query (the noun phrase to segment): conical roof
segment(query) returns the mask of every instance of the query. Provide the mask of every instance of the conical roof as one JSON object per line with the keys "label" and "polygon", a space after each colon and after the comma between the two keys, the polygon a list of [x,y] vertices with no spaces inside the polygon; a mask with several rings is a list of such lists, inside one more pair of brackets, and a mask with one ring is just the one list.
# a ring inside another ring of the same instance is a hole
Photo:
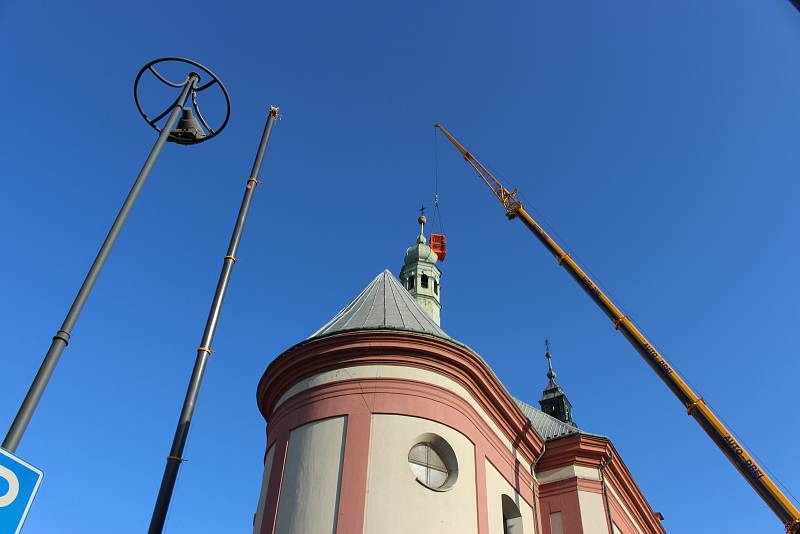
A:
{"label": "conical roof", "polygon": [[428,334],[450,340],[451,339],[416,302],[413,297],[401,284],[388,269],[382,272],[347,306],[321,328],[309,337],[309,339],[346,331],[383,329],[408,331]]}

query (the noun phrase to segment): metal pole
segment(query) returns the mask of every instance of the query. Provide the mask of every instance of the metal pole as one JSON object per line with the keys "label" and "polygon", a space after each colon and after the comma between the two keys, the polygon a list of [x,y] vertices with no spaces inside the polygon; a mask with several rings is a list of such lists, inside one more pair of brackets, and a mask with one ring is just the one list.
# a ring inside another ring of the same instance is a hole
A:
{"label": "metal pole", "polygon": [[220,311],[227,288],[246,220],[253,193],[257,184],[262,163],[274,122],[279,114],[279,108],[271,106],[250,176],[247,181],[241,205],[231,239],[219,278],[215,293],[190,380],[161,483],[150,524],[148,534],[162,534],[163,528],[180,466],[183,461],[183,453],[203,376],[211,351],[211,345],[219,317]]}
{"label": "metal pole", "polygon": [[109,231],[61,327],[53,338],[51,345],[23,402],[1,446],[11,452],[15,452],[40,400],[63,351],[69,343],[72,330],[118,236],[160,152],[170,133],[189,94],[199,80],[198,76],[192,72],[187,79],[182,92],[157,140],[136,179],[129,193]]}

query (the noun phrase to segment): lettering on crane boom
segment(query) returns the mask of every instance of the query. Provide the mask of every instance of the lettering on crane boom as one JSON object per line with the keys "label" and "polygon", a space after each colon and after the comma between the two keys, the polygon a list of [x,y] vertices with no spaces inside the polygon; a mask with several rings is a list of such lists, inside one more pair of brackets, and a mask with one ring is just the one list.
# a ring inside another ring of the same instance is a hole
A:
{"label": "lettering on crane boom", "polygon": [[[670,366],[649,343],[643,343],[643,347],[648,354],[656,363],[662,371],[669,375],[673,374],[673,370]],[[598,288],[587,275],[579,271],[580,277],[586,289],[601,303],[605,305],[602,292]],[[547,236],[542,229],[536,222],[532,222],[535,231],[543,236]],[[567,253],[560,257],[556,254],[559,260],[559,264],[568,257]]]}
{"label": "lettering on crane boom", "polygon": [[670,374],[674,373],[672,369],[667,363],[649,343],[644,343],[643,346],[647,353],[655,360],[658,365],[665,373]]}
{"label": "lettering on crane boom", "polygon": [[[670,366],[650,344],[646,342],[642,344],[647,353],[655,362],[662,371],[668,375],[671,375],[674,371]],[[584,274],[582,275],[582,279],[587,289],[602,302],[602,294],[595,284]]]}
{"label": "lettering on crane boom", "polygon": [[725,444],[735,456],[743,465],[746,471],[753,475],[753,477],[757,479],[762,478],[764,474],[754,463],[751,459],[745,459],[743,455],[744,451],[743,449],[733,437],[729,435],[725,435],[722,439]]}

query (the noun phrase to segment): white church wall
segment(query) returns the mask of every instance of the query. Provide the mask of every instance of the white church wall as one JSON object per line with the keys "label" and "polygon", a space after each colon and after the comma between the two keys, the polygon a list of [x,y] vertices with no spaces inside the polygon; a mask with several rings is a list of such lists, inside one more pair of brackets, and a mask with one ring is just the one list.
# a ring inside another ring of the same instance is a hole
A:
{"label": "white church wall", "polygon": [[274,458],[275,446],[273,445],[269,450],[265,456],[264,465],[264,470],[262,480],[262,486],[258,501],[257,509],[254,520],[254,534],[258,534],[260,530],[263,519],[264,510],[266,501],[266,495],[272,466]]}
{"label": "white church wall", "polygon": [[583,491],[578,491],[578,497],[580,509],[581,519],[584,534],[609,534],[606,508],[602,495],[603,494]]}
{"label": "white church wall", "polygon": [[275,409],[292,396],[309,388],[334,382],[353,379],[393,378],[414,380],[438,386],[451,391],[467,401],[501,440],[508,450],[512,452],[522,465],[525,470],[530,473],[530,464],[515,449],[512,443],[488,414],[466,389],[456,381],[432,371],[412,367],[394,366],[355,366],[323,372],[300,381],[289,389],[279,398]]}
{"label": "white church wall", "polygon": [[337,417],[306,424],[295,429],[290,433],[284,470],[283,483],[279,499],[275,534],[335,534],[346,417]]}
{"label": "white church wall", "polygon": [[[473,444],[462,434],[444,425],[421,418],[396,415],[372,415],[372,422],[366,509],[365,534],[407,534],[411,533],[442,534],[477,534],[476,484]],[[417,481],[409,466],[408,457],[410,449],[416,444],[419,437],[427,434],[434,434],[444,439],[455,452],[458,466],[458,479],[452,487],[445,491],[433,491]]]}
{"label": "white church wall", "polygon": [[522,530],[517,529],[513,534],[535,534],[533,510],[519,495],[515,490],[489,461],[486,461],[484,469],[486,470],[486,487],[489,534],[504,534],[503,523],[502,496],[506,495],[512,499],[519,510],[522,520]]}
{"label": "white church wall", "polygon": [[566,466],[536,473],[536,479],[541,484],[545,484],[561,480],[575,477],[593,480],[600,480],[599,470],[595,468],[575,465]]}

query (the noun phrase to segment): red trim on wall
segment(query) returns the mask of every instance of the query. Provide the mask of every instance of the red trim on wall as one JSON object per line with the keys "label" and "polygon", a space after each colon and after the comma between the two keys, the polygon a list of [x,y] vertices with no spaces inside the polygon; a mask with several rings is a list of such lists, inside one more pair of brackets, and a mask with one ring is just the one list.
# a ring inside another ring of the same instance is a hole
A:
{"label": "red trim on wall", "polygon": [[598,480],[579,478],[577,480],[577,489],[580,491],[601,494],[603,493],[603,483]]}
{"label": "red trim on wall", "polygon": [[541,534],[543,529],[542,522],[543,521],[542,516],[541,499],[538,481],[534,486],[534,500],[537,506],[533,510],[534,526],[534,530],[533,534]]}
{"label": "red trim on wall", "polygon": [[552,531],[550,521],[550,517],[551,509],[549,503],[545,502],[540,499],[539,503],[540,509],[541,523],[540,525],[542,534],[552,534]]}
{"label": "red trim on wall", "polygon": [[488,414],[510,441],[515,443],[521,456],[531,465],[544,446],[542,438],[530,428],[530,424],[489,368],[477,355],[464,347],[440,338],[407,332],[387,331],[358,331],[329,336],[298,345],[285,352],[270,364],[259,383],[257,394],[259,407],[266,420],[271,422],[276,403],[286,391],[301,380],[320,373],[345,367],[367,365],[393,365],[426,369],[450,378],[463,386]]}
{"label": "red trim on wall", "polygon": [[580,491],[602,494],[603,490],[602,483],[598,480],[594,480],[575,477],[572,477],[545,484],[539,485],[539,494],[541,498]]}
{"label": "red trim on wall", "polygon": [[[666,530],[637,485],[627,467],[611,445],[612,450],[614,450],[614,457],[605,472],[606,481],[616,492],[622,500],[627,508],[636,519],[642,529],[649,534],[665,534]],[[608,492],[611,501],[615,501],[612,494]]]}
{"label": "red trim on wall", "polygon": [[606,493],[611,514],[611,520],[623,534],[638,534],[638,531],[627,515],[617,499],[609,492]]}
{"label": "red trim on wall", "polygon": [[[259,534],[274,534],[275,529],[280,496],[289,437],[288,432],[276,435],[275,444],[275,452],[273,456],[273,464],[271,468],[267,491],[265,495],[265,503],[262,522]],[[274,506],[267,506],[267,503],[274,503]]]}
{"label": "red trim on wall", "polygon": [[552,534],[550,519],[550,513],[561,512],[563,530],[564,534],[583,534],[583,528],[576,482],[572,478],[565,481],[559,481],[539,486],[542,515],[542,534]]}
{"label": "red trim on wall", "polygon": [[365,410],[357,413],[349,413],[346,422],[347,427],[340,486],[336,534],[350,534],[363,532],[365,517],[365,498],[368,474],[368,464],[366,460],[369,456],[371,421],[371,414]]}
{"label": "red trim on wall", "polygon": [[486,453],[482,445],[479,443],[475,445],[475,456],[476,494],[477,526],[478,534],[489,534],[488,515],[488,499],[486,475]]}

